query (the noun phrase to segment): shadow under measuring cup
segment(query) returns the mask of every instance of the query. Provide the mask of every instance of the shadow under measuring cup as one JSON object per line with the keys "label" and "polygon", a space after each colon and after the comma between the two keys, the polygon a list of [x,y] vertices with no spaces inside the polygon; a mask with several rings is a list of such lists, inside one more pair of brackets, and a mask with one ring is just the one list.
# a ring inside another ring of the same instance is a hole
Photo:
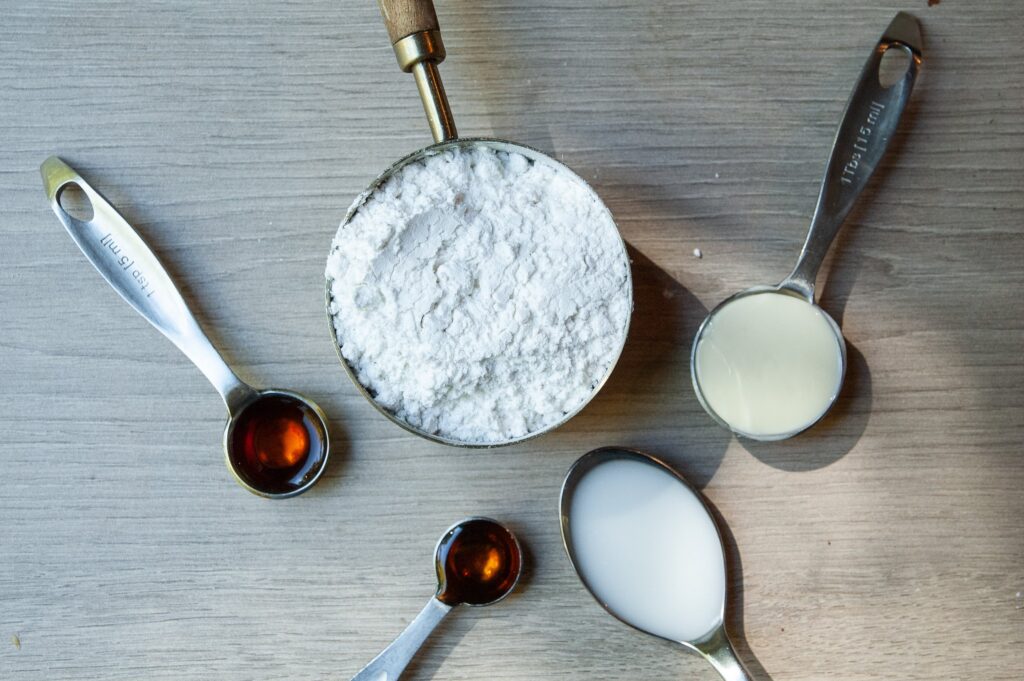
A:
{"label": "shadow under measuring cup", "polygon": [[[765,442],[793,437],[818,422],[832,406],[838,396],[846,370],[846,345],[838,324],[815,303],[815,280],[829,247],[885,153],[908,101],[922,61],[922,39],[916,18],[901,12],[892,20],[872,52],[851,95],[836,136],[806,240],[794,271],[778,285],[753,287],[734,295],[715,307],[698,330],[691,351],[691,378],[698,400],[710,416],[737,435]],[[907,67],[901,78],[884,86],[880,74],[883,57],[888,50],[897,50],[907,56]]]}

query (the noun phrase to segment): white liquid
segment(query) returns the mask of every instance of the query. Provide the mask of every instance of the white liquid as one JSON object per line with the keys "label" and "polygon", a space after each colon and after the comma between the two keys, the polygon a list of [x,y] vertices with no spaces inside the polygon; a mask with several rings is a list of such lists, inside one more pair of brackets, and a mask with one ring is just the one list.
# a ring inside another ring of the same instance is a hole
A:
{"label": "white liquid", "polygon": [[740,297],[718,310],[704,328],[695,353],[696,378],[705,401],[718,416],[739,432],[761,437],[786,436],[810,426],[823,415],[838,394],[842,379],[842,349],[830,323],[818,308],[801,299],[781,293],[767,292]]}
{"label": "white liquid", "polygon": [[644,631],[675,641],[695,641],[715,629],[722,621],[725,593],[725,569],[721,543],[715,524],[696,494],[669,472],[656,465],[636,460],[612,460],[596,465],[579,480],[571,499],[569,528],[576,566],[587,586],[601,602],[623,620]]}

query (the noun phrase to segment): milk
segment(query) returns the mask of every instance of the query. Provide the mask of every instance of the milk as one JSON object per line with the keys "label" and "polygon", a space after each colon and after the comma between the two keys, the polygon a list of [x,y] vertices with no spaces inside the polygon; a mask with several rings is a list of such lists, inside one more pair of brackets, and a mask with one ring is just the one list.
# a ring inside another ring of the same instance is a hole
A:
{"label": "milk", "polygon": [[842,381],[842,348],[830,322],[818,308],[801,299],[783,293],[765,292],[738,298],[719,309],[706,323],[695,350],[694,374],[707,406],[736,431],[758,437],[784,436],[803,430],[821,417],[835,399]]}
{"label": "milk", "polygon": [[667,470],[642,460],[614,459],[597,464],[582,476],[572,494],[569,509],[569,533],[577,571],[596,598],[620,618],[643,631],[675,641],[695,641],[713,630],[722,622],[725,593],[725,568],[720,539],[715,524],[696,494]]}

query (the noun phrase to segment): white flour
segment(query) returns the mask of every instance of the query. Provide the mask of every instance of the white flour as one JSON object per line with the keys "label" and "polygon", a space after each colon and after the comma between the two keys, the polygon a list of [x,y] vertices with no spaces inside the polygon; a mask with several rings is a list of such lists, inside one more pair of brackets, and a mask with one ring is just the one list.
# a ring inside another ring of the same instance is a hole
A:
{"label": "white flour", "polygon": [[476,147],[467,150],[451,149],[403,167],[377,190],[337,232],[327,264],[335,329],[344,355],[360,381],[384,408],[416,428],[451,439],[476,444],[498,443],[540,431],[578,409],[609,370],[623,342],[632,305],[627,256],[612,219],[589,188],[574,176],[517,154]]}

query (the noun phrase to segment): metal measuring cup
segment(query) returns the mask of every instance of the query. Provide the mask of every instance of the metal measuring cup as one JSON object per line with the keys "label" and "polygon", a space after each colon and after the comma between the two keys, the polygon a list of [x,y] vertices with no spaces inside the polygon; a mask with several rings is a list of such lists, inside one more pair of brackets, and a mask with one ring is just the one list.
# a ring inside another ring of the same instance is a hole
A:
{"label": "metal measuring cup", "polygon": [[[808,233],[795,268],[781,283],[773,286],[756,286],[730,296],[711,311],[698,330],[692,346],[690,365],[693,387],[701,405],[714,420],[737,435],[756,440],[773,441],[790,438],[811,427],[825,415],[838,397],[838,385],[815,419],[781,432],[751,432],[727,420],[714,409],[701,382],[699,363],[702,340],[720,311],[741,299],[764,294],[789,295],[813,307],[825,320],[836,340],[835,353],[840,366],[838,382],[841,386],[847,367],[846,347],[840,326],[814,302],[816,277],[831,244],[887,149],[908,102],[922,61],[922,42],[919,24],[912,15],[901,12],[894,17],[873,49],[852,92],[836,135]],[[880,68],[883,56],[891,48],[908,56],[908,66],[900,78],[886,87],[880,80]]]}
{"label": "metal measuring cup", "polygon": [[[347,224],[373,194],[396,173],[405,167],[451,149],[483,148],[495,151],[520,154],[532,162],[549,166],[559,173],[570,176],[589,190],[598,204],[615,224],[610,212],[590,185],[564,164],[533,148],[505,140],[490,138],[458,138],[454,120],[438,69],[446,54],[432,0],[377,0],[401,70],[413,74],[424,108],[434,143],[400,159],[379,175],[357,199],[347,213],[342,225]],[[342,353],[331,310],[332,296],[332,280],[328,278],[326,284],[326,307],[329,329],[341,364],[359,391],[379,412],[404,429],[429,440],[449,445],[471,448],[484,448],[508,445],[537,437],[562,426],[582,410],[602,388],[617,364],[626,340],[628,325],[623,330],[615,357],[588,397],[576,408],[548,427],[509,440],[481,443],[463,442],[425,431],[405,421],[381,406],[362,383]],[[626,264],[626,292],[632,304],[632,278],[624,242],[622,242],[622,258]]]}

